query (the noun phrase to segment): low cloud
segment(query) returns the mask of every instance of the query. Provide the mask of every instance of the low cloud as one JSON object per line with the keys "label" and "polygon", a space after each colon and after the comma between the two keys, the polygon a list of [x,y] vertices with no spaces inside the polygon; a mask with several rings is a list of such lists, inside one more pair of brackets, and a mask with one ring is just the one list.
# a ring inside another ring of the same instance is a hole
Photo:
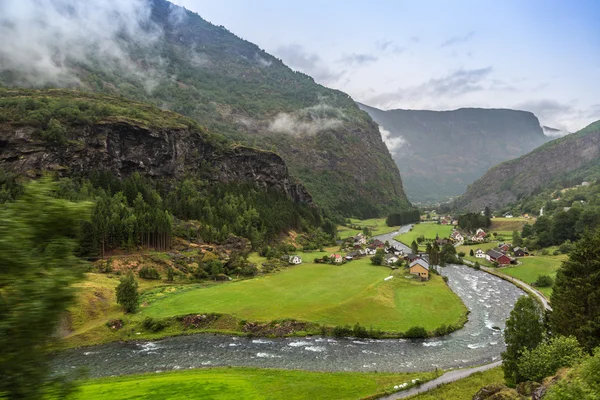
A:
{"label": "low cloud", "polygon": [[452,37],[441,43],[439,47],[441,48],[453,46],[459,44],[465,43],[469,41],[474,37],[475,33],[476,32],[472,31],[464,35]]}
{"label": "low cloud", "polygon": [[406,140],[401,136],[392,136],[391,132],[387,130],[380,126],[379,125],[379,129],[382,139],[386,145],[391,154],[393,155],[399,151],[406,143]]}
{"label": "low cloud", "polygon": [[293,44],[279,47],[274,53],[284,61],[284,63],[291,67],[312,77],[318,82],[325,85],[333,83],[339,80],[345,71],[336,72],[331,70],[316,53],[310,53],[302,46],[297,44]]}
{"label": "low cloud", "polygon": [[593,121],[600,119],[600,105],[594,105],[584,109],[577,107],[575,102],[562,102],[552,99],[538,99],[523,102],[516,104],[513,108],[529,111],[536,115],[542,124],[559,130],[559,132],[551,132],[550,136],[561,136],[569,132],[574,132],[586,126]]}
{"label": "low cloud", "polygon": [[343,63],[348,65],[359,66],[368,64],[377,61],[379,57],[369,54],[358,54],[354,53],[352,54],[343,56],[338,62]]}
{"label": "low cloud", "polygon": [[268,130],[277,133],[282,133],[297,136],[312,136],[320,132],[340,127],[346,118],[345,114],[341,110],[325,104],[318,105],[306,108],[294,113],[280,113],[269,123]]}
{"label": "low cloud", "polygon": [[392,40],[384,40],[382,41],[377,41],[376,44],[377,49],[383,52],[390,52],[394,54],[399,54],[403,53],[406,49],[406,48],[397,44]]}

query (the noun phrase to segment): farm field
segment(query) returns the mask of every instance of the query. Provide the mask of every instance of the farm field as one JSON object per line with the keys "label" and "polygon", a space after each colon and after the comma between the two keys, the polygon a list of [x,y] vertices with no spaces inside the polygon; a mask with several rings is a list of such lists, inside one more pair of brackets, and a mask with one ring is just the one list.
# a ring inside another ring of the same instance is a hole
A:
{"label": "farm field", "polygon": [[[557,271],[563,261],[567,259],[568,255],[562,255],[558,256],[533,256],[518,258],[522,265],[501,268],[499,271],[505,274],[516,278],[530,284],[536,281],[539,275],[548,275],[555,279]],[[548,297],[552,294],[552,287],[537,288]]]}
{"label": "farm field", "polygon": [[[422,326],[429,331],[443,325],[463,323],[467,310],[458,297],[449,289],[440,276],[433,275],[431,280],[424,283],[405,277],[406,273],[402,270],[392,271],[386,267],[374,267],[366,257],[340,266],[307,263],[273,274],[242,281],[195,288],[188,290],[165,292],[162,297],[156,297],[140,310],[143,317],[162,318],[195,313],[220,313],[251,321],[264,322],[288,318],[330,326],[359,324],[389,332],[403,332],[414,326]],[[383,279],[393,274],[394,278],[387,281]]]}
{"label": "farm field", "polygon": [[[395,231],[400,226],[388,227],[386,223],[386,218],[375,218],[373,219],[362,220],[356,219],[350,219],[352,225],[356,225],[362,227],[368,227],[372,231],[372,235],[379,235]],[[352,229],[345,226],[340,225],[338,228],[338,235],[342,240],[351,236],[354,236],[360,232],[363,232],[360,230]]]}
{"label": "farm field", "polygon": [[393,386],[416,379],[425,381],[433,378],[433,373],[377,373],[315,372],[292,370],[282,370],[247,368],[212,368],[183,371],[136,375],[96,379],[82,382],[74,399],[90,400],[173,399],[267,399],[303,400],[308,399],[357,399],[393,391]]}
{"label": "farm field", "polygon": [[[451,234],[453,226],[447,225],[441,225],[430,223],[423,223],[419,224],[416,224],[411,231],[398,235],[394,239],[399,241],[403,243],[408,246],[419,237],[422,236],[429,239],[435,239],[437,234],[442,238],[447,238]],[[425,248],[425,245],[420,247]]]}
{"label": "farm field", "polygon": [[499,236],[501,233],[504,235],[508,234],[509,235],[506,239],[508,240],[512,234],[512,232],[516,230],[520,232],[526,223],[534,224],[535,220],[517,217],[513,218],[508,218],[501,217],[497,218],[491,218],[491,225],[488,230],[491,232],[497,232]]}
{"label": "farm field", "polygon": [[504,375],[500,366],[487,371],[479,372],[461,380],[443,385],[426,393],[410,397],[411,400],[438,400],[471,399],[482,387],[493,384],[504,384]]}

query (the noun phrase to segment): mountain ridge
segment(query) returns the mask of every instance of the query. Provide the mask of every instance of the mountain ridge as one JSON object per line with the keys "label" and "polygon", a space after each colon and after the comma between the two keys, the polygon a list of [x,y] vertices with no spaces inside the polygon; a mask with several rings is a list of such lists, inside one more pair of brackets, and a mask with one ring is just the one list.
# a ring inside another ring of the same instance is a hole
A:
{"label": "mountain ridge", "polygon": [[402,141],[401,145],[391,150],[396,163],[401,167],[404,185],[411,201],[434,202],[462,194],[468,185],[485,173],[487,169],[499,162],[519,156],[549,140],[544,134],[537,118],[533,113],[525,111],[495,108],[491,109],[470,107],[444,111],[395,109],[384,111],[358,102],[359,107],[369,113],[384,131],[383,133],[389,141]]}

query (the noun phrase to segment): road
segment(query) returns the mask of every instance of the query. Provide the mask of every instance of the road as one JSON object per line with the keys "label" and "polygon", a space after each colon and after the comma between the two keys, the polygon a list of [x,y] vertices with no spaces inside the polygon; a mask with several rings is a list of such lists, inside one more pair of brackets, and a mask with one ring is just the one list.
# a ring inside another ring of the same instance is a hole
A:
{"label": "road", "polygon": [[501,365],[501,361],[496,362],[477,367],[449,371],[440,376],[417,387],[414,387],[405,391],[398,392],[388,396],[380,398],[382,400],[391,400],[402,399],[422,393],[423,393],[436,388],[441,385],[457,381],[465,378],[475,373],[491,369]]}
{"label": "road", "polygon": [[502,273],[498,270],[486,267],[480,267],[487,272],[492,273],[499,274],[506,278],[509,282],[515,282],[529,290],[532,293],[540,300],[546,310],[552,311],[552,308],[545,296],[544,296],[536,289],[530,285],[520,280],[508,275]]}

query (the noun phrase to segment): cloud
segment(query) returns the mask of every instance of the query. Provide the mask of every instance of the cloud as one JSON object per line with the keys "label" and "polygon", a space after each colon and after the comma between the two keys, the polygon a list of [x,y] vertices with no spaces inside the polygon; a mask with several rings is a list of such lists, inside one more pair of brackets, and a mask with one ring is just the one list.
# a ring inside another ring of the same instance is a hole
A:
{"label": "cloud", "polygon": [[390,52],[394,54],[399,54],[403,53],[406,49],[405,47],[400,46],[393,41],[391,40],[378,40],[375,45],[376,45],[377,49],[383,52]]}
{"label": "cloud", "polygon": [[379,130],[382,138],[388,149],[392,155],[397,152],[406,144],[406,140],[401,136],[393,137],[390,131],[387,130],[380,126],[379,125]]}
{"label": "cloud", "polygon": [[152,48],[152,44],[162,35],[162,31],[150,19],[151,10],[146,0],[5,0],[0,3],[0,35],[2,42],[0,49],[0,69],[13,70],[22,78],[23,84],[32,83],[36,86],[47,85],[69,86],[78,84],[79,80],[73,72],[76,64],[101,63],[107,68],[117,69],[122,73],[139,78],[149,91],[153,89],[164,62],[158,55],[151,59],[135,60],[130,57],[132,47]]}
{"label": "cloud", "polygon": [[355,53],[343,56],[338,62],[343,63],[349,65],[356,65],[358,66],[367,64],[378,60],[378,57],[370,54],[360,54]]}
{"label": "cloud", "polygon": [[320,132],[337,128],[343,124],[346,119],[346,115],[340,109],[324,104],[319,104],[314,106],[308,107],[294,113],[280,113],[269,123],[268,130],[272,132],[281,133],[297,136],[312,136]]}
{"label": "cloud", "polygon": [[367,98],[366,103],[383,108],[388,108],[392,107],[400,101],[429,98],[433,98],[437,99],[441,97],[454,99],[466,94],[490,89],[494,85],[498,86],[497,80],[489,82],[489,77],[492,71],[492,66],[476,69],[460,69],[452,72],[440,78],[435,78],[413,87],[401,88],[391,92],[377,94]]}
{"label": "cloud", "polygon": [[[577,107],[575,102],[562,102],[552,99],[538,99],[521,102],[515,105],[514,108],[529,111],[536,115],[542,124],[559,130],[564,133],[569,132],[574,132],[584,127],[595,120],[600,119],[600,105],[594,105],[584,109]],[[554,136],[561,135],[557,132]]]}
{"label": "cloud", "polygon": [[330,69],[316,53],[310,53],[305,50],[303,46],[296,44],[281,46],[273,52],[284,61],[288,65],[292,68],[300,71],[312,77],[318,82],[326,85],[338,81],[345,72],[346,71],[335,72]]}
{"label": "cloud", "polygon": [[464,35],[460,36],[456,36],[452,37],[441,43],[439,47],[442,48],[452,46],[459,44],[465,43],[469,41],[474,37],[475,33],[476,32],[472,31]]}

